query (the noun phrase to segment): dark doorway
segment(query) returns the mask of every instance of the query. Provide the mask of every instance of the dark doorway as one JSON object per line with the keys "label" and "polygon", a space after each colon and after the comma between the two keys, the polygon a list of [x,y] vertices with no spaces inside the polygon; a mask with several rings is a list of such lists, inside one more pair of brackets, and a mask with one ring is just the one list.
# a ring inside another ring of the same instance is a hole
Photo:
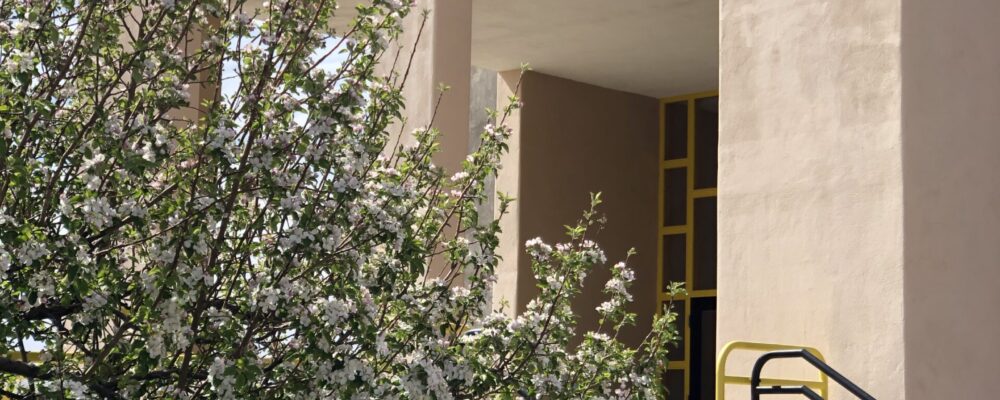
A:
{"label": "dark doorway", "polygon": [[689,393],[689,400],[707,400],[714,399],[715,377],[715,362],[716,356],[715,352],[716,334],[716,298],[712,297],[691,299],[690,327],[691,331],[691,358],[691,370]]}

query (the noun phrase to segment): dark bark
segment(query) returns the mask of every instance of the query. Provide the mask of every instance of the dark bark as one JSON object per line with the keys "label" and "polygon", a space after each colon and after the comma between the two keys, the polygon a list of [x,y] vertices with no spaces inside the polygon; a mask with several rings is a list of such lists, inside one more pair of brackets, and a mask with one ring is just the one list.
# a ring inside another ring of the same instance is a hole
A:
{"label": "dark bark", "polygon": [[32,364],[5,358],[0,358],[0,373],[12,374],[34,379],[46,379],[50,374],[43,373],[40,367]]}
{"label": "dark bark", "polygon": [[82,310],[82,306],[79,302],[74,304],[64,305],[46,305],[35,307],[21,314],[21,318],[24,320],[33,321],[47,319],[59,319],[65,316],[76,313]]}

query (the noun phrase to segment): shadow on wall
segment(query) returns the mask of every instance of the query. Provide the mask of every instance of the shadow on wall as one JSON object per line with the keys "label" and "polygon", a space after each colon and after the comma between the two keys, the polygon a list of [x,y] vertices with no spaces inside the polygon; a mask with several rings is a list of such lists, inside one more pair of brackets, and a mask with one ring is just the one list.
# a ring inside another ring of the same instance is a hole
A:
{"label": "shadow on wall", "polygon": [[1000,52],[995,39],[1000,36],[1000,3],[995,0],[969,0],[956,4],[934,0],[902,1],[902,140],[904,192],[904,271],[906,394],[912,400],[993,398],[997,395],[989,384],[996,374],[1000,351],[995,341],[1000,335],[1000,290],[996,290],[1000,277],[1000,149]]}
{"label": "shadow on wall", "polygon": [[519,126],[513,127],[516,135],[520,135],[519,233],[521,239],[518,266],[518,310],[522,311],[527,303],[537,292],[529,261],[523,250],[523,241],[538,236],[550,242],[565,241],[565,225],[575,222],[588,205],[590,192],[601,192],[604,202],[600,209],[607,217],[606,227],[594,238],[606,251],[609,265],[597,268],[585,281],[585,294],[574,303],[574,310],[579,317],[579,332],[597,328],[596,308],[605,298],[600,292],[609,276],[608,267],[624,258],[628,249],[634,246],[639,253],[629,262],[638,275],[632,290],[635,301],[631,308],[640,316],[638,325],[622,333],[625,343],[638,344],[648,331],[655,309],[658,156],[658,99],[599,87],[530,71],[523,78],[522,97],[525,105],[521,112]]}

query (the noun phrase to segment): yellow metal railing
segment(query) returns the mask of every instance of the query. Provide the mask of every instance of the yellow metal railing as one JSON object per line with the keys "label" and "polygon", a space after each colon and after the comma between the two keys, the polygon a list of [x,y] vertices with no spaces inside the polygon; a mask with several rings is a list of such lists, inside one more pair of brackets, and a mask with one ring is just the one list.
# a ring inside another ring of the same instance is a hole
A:
{"label": "yellow metal railing", "polygon": [[[726,375],[726,363],[731,352],[736,351],[768,352],[782,350],[796,350],[803,349],[825,362],[823,355],[816,349],[812,347],[765,343],[734,341],[726,344],[721,350],[716,367],[716,400],[725,400],[726,385],[734,385],[751,386],[751,380],[749,376],[740,376]],[[805,386],[818,392],[824,399],[828,398],[829,379],[825,374],[819,373],[819,379],[815,381],[791,379],[762,378],[760,384],[764,386]]]}
{"label": "yellow metal railing", "polygon": [[[26,353],[27,359],[29,363],[37,363],[41,362],[42,358],[42,353],[38,352],[28,351]],[[9,351],[7,354],[7,358],[12,360],[21,361],[22,359],[21,353],[16,351]]]}

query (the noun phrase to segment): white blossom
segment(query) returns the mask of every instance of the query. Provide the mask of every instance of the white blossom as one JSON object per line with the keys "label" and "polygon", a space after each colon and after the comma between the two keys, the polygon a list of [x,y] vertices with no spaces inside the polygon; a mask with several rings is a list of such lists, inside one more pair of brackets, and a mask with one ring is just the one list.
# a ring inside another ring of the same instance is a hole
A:
{"label": "white blossom", "polygon": [[110,225],[112,221],[117,215],[116,211],[112,207],[106,198],[101,197],[99,198],[89,198],[84,200],[80,208],[86,221],[98,229],[102,229]]}
{"label": "white blossom", "polygon": [[71,397],[77,399],[88,399],[92,398],[89,390],[85,385],[80,382],[73,380],[67,380],[62,382],[63,386],[69,390]]}
{"label": "white blossom", "polygon": [[[400,37],[412,0],[379,0],[358,5],[352,35],[302,18],[337,15],[335,2],[272,1],[259,10],[224,7],[222,3],[124,0],[113,7],[150,20],[138,30],[99,5],[90,24],[68,3],[33,1],[18,2],[0,28],[5,45],[0,70],[11,86],[0,130],[14,161],[0,206],[0,307],[13,325],[3,340],[14,344],[26,333],[42,346],[32,386],[7,385],[18,397],[89,397],[113,390],[115,398],[196,398],[392,399],[513,398],[517,396],[572,398],[656,397],[656,367],[665,360],[649,352],[674,339],[665,318],[656,318],[648,347],[632,348],[616,340],[619,329],[637,317],[626,310],[635,273],[618,263],[602,293],[600,333],[579,331],[572,306],[590,269],[604,268],[605,254],[592,239],[599,223],[592,208],[561,244],[550,245],[537,238],[524,242],[538,293],[511,306],[492,294],[499,275],[500,215],[475,215],[491,198],[486,181],[499,170],[511,131],[504,122],[520,100],[489,114],[490,123],[459,171],[434,165],[439,136],[455,134],[424,125],[405,135],[404,75],[371,67],[393,58],[392,40]],[[16,318],[52,309],[65,316],[28,321]],[[141,34],[123,42],[121,32]]]}
{"label": "white blossom", "polygon": [[226,374],[226,369],[229,363],[224,359],[216,356],[208,370],[208,378],[213,390],[220,399],[236,399],[234,391],[235,377]]}
{"label": "white blossom", "polygon": [[10,268],[12,261],[10,254],[2,248],[2,243],[0,243],[0,281],[4,280],[8,271]]}

